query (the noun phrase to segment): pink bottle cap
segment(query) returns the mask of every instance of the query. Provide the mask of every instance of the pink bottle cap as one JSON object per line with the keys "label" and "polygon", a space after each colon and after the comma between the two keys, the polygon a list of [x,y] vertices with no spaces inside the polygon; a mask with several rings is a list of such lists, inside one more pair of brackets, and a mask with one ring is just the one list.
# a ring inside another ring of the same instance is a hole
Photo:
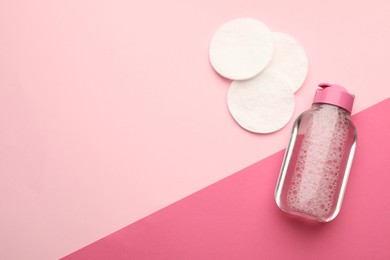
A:
{"label": "pink bottle cap", "polygon": [[344,87],[334,84],[322,83],[318,86],[322,88],[321,89],[317,89],[314,99],[313,103],[325,103],[335,105],[345,109],[350,112],[352,111],[353,104],[355,96],[347,91]]}

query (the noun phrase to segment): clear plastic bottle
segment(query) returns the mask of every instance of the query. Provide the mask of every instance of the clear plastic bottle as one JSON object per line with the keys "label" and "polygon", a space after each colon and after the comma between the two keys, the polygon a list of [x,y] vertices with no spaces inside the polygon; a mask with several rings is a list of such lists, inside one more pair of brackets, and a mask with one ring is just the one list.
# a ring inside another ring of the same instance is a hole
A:
{"label": "clear plastic bottle", "polygon": [[328,222],[335,218],[340,210],[353,159],[356,146],[357,136],[356,129],[350,118],[354,97],[344,88],[338,85],[324,84],[319,84],[320,88],[316,92],[312,108],[301,114],[296,120],[294,124],[289,144],[287,148],[275,192],[276,203],[283,211],[321,222]]}

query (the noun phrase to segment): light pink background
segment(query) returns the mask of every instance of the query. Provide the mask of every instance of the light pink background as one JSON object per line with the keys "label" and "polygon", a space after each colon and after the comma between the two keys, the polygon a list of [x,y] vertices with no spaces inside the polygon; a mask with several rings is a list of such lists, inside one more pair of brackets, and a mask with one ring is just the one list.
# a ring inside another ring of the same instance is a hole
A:
{"label": "light pink background", "polygon": [[321,3],[314,1],[247,0],[237,1],[126,1],[122,0],[98,1],[2,0],[0,4],[0,241],[0,259],[53,259],[67,254],[249,165],[285,147],[292,122],[281,131],[270,135],[254,135],[243,130],[231,119],[226,106],[227,88],[230,82],[219,77],[210,67],[207,56],[210,37],[219,25],[233,18],[252,17],[261,20],[273,30],[287,33],[299,40],[307,51],[310,63],[309,76],[303,87],[296,95],[295,117],[310,105],[316,83],[327,81],[343,85],[356,95],[355,113],[390,96],[388,84],[388,69],[390,65],[390,1],[328,1]]}

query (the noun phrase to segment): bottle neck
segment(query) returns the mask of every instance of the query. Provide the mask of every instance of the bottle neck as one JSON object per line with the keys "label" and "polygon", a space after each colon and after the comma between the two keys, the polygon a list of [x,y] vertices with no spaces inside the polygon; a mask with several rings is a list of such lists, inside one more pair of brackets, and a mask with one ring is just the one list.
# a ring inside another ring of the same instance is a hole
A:
{"label": "bottle neck", "polygon": [[316,109],[316,110],[320,109],[329,110],[333,110],[339,114],[340,115],[347,116],[345,117],[350,117],[351,113],[345,109],[335,105],[324,103],[313,103],[312,105],[312,109]]}

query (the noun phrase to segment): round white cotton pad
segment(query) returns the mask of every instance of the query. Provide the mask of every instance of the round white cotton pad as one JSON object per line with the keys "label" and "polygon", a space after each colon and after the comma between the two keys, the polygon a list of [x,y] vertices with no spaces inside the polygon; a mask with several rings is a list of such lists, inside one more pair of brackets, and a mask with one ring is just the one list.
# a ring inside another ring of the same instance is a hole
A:
{"label": "round white cotton pad", "polygon": [[255,19],[249,18],[242,18],[233,20],[222,25],[214,34],[211,41],[209,51],[210,62],[214,69],[223,77],[235,80],[244,80],[252,78],[262,71],[269,63],[272,57],[274,47],[271,33],[267,26]]}
{"label": "round white cotton pad", "polygon": [[286,34],[277,32],[272,32],[272,36],[274,41],[274,53],[271,61],[265,70],[275,72],[286,79],[292,88],[294,93],[301,87],[307,76],[308,70],[308,59],[305,51],[298,41]]}
{"label": "round white cotton pad", "polygon": [[293,115],[294,107],[294,94],[288,82],[276,74],[268,71],[264,71],[253,79],[242,81],[233,81],[230,86],[228,91],[227,100],[229,110],[233,117],[240,126],[249,131],[257,133],[268,133],[276,131],[286,125]]}

